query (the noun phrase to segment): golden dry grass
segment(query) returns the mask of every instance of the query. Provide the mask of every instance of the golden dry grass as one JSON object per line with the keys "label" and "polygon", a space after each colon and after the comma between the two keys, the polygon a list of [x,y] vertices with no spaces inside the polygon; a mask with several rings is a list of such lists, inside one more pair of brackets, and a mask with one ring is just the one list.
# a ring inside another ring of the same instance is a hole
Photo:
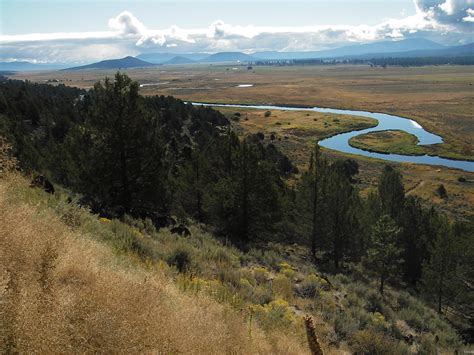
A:
{"label": "golden dry grass", "polygon": [[241,315],[227,306],[218,304],[210,298],[200,295],[191,296],[182,293],[155,267],[151,266],[148,270],[124,256],[120,257],[114,254],[104,245],[94,241],[79,231],[66,226],[52,210],[39,205],[24,203],[24,196],[31,193],[25,180],[15,175],[0,180],[0,352],[41,353],[69,353],[74,352],[97,353],[132,353],[145,352],[162,353],[211,354],[290,353],[299,354],[308,352],[299,339],[283,334],[265,334],[254,324],[250,333],[249,325]]}

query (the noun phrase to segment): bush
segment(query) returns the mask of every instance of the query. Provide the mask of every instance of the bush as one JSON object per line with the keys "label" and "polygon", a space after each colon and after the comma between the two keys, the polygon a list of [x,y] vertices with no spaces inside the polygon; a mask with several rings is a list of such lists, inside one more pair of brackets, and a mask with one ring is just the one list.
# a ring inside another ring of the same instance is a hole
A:
{"label": "bush", "polygon": [[110,222],[111,230],[114,234],[112,242],[117,249],[122,252],[129,252],[133,253],[137,255],[142,259],[156,259],[152,248],[148,245],[144,239],[143,235],[136,229],[116,220]]}
{"label": "bush", "polygon": [[268,117],[267,118],[271,116],[272,112],[271,114],[271,111],[266,111],[264,115],[264,117]]}
{"label": "bush", "polygon": [[388,355],[392,354],[395,355],[405,354],[409,354],[407,346],[402,343],[393,340],[387,336],[371,330],[362,330],[357,332],[351,337],[351,341],[352,349],[355,354]]}
{"label": "bush", "polygon": [[437,189],[437,193],[441,198],[446,199],[448,196],[447,191],[443,184],[440,184]]}
{"label": "bush", "polygon": [[262,305],[251,305],[250,308],[251,311],[256,317],[260,322],[263,325],[267,328],[271,328],[286,327],[290,326],[293,320],[293,316],[288,303],[284,300],[278,299],[273,301],[268,304]]}
{"label": "bush", "polygon": [[290,301],[293,299],[293,295],[292,284],[291,280],[287,277],[284,275],[280,274],[275,277],[275,278],[272,283],[272,288],[274,293],[279,297],[288,301]]}
{"label": "bush", "polygon": [[359,322],[351,317],[348,313],[344,312],[339,312],[336,316],[334,320],[334,329],[336,333],[341,340],[346,340],[352,336],[356,332],[359,330],[360,326]]}
{"label": "bush", "polygon": [[325,290],[328,286],[327,281],[318,276],[314,274],[307,275],[299,287],[298,292],[303,298],[314,298],[319,294],[321,290]]}
{"label": "bush", "polygon": [[256,304],[260,304],[261,305],[266,304],[272,301],[273,297],[272,291],[269,286],[261,285],[260,285],[253,288],[252,297],[252,302]]}
{"label": "bush", "polygon": [[258,284],[266,283],[268,276],[267,270],[263,267],[257,267],[253,269],[253,274],[254,278]]}
{"label": "bush", "polygon": [[423,315],[418,312],[418,311],[411,307],[409,308],[403,309],[398,313],[399,317],[405,321],[409,326],[417,330],[418,331],[422,331],[426,329],[425,319],[424,321],[423,316]]}
{"label": "bush", "polygon": [[191,252],[189,249],[182,246],[177,246],[171,253],[167,259],[167,263],[171,266],[176,267],[179,272],[182,273],[190,271],[191,267],[192,259]]}

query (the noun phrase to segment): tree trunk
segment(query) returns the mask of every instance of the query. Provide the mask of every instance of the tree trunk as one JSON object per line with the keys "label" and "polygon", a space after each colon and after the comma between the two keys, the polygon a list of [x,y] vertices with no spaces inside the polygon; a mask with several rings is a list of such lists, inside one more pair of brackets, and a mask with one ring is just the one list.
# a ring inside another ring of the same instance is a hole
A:
{"label": "tree trunk", "polygon": [[385,276],[382,272],[380,279],[380,282],[379,291],[382,296],[384,292],[384,284],[385,280]]}
{"label": "tree trunk", "polygon": [[318,186],[316,178],[318,177],[314,176],[313,198],[312,225],[311,247],[311,253],[314,259],[316,259],[316,249],[317,231],[316,227],[317,221],[317,201],[318,195],[317,190]]}

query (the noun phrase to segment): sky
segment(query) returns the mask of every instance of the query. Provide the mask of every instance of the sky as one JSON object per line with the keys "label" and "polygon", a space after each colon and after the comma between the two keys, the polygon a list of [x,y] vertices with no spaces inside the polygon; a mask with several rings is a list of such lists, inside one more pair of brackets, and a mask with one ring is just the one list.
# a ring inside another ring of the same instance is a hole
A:
{"label": "sky", "polygon": [[0,0],[0,61],[28,61],[42,63],[82,63],[148,52],[173,52],[177,53],[198,52],[240,51],[247,52],[272,50],[285,51],[304,51],[325,49],[350,44],[418,37],[426,38],[447,45],[470,43],[474,41],[474,0],[239,0],[118,0]]}

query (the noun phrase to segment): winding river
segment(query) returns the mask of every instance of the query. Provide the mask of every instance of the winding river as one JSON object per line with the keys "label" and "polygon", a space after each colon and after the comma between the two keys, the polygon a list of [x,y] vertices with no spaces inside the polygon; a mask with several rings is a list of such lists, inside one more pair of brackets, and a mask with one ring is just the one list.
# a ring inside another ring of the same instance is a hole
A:
{"label": "winding river", "polygon": [[451,168],[455,168],[470,172],[474,172],[474,161],[454,160],[435,156],[423,155],[417,156],[394,154],[386,154],[367,151],[350,146],[349,141],[352,137],[371,132],[387,130],[400,130],[412,134],[418,138],[418,145],[425,145],[442,143],[444,139],[427,131],[415,121],[410,119],[388,114],[368,112],[315,107],[309,108],[299,108],[282,106],[258,105],[223,104],[201,103],[193,103],[193,105],[200,106],[230,107],[241,108],[251,108],[265,110],[304,111],[309,111],[345,115],[360,116],[372,118],[378,121],[377,126],[365,129],[352,131],[335,135],[319,141],[319,145],[322,147],[346,153],[358,155],[390,161],[443,166]]}

